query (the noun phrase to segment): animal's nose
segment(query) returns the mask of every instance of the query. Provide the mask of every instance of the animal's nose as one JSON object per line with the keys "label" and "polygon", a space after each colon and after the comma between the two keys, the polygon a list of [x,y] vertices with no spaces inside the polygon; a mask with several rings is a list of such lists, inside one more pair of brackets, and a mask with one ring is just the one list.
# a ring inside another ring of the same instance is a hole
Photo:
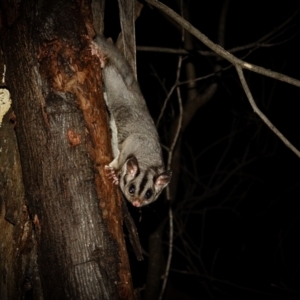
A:
{"label": "animal's nose", "polygon": [[133,206],[138,207],[140,207],[141,203],[137,200],[133,201],[132,205],[133,203]]}

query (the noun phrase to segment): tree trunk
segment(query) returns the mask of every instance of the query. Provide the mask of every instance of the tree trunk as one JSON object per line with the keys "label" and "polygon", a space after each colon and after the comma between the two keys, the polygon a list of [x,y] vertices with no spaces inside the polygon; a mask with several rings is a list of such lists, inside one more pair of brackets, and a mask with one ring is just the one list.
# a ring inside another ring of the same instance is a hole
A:
{"label": "tree trunk", "polygon": [[[9,1],[2,1],[2,17],[1,40],[6,68],[6,83],[11,93],[16,120],[15,129],[19,147],[25,192],[25,201],[30,217],[29,227],[33,224],[33,234],[29,233],[26,237],[29,241],[33,237],[30,252],[29,268],[35,270],[34,278],[40,278],[41,286],[31,277],[26,277],[27,286],[35,299],[134,299],[131,277],[122,228],[121,199],[105,176],[103,166],[111,161],[110,138],[107,122],[106,110],[102,95],[100,68],[97,58],[91,56],[89,45],[94,33],[90,3],[82,1],[32,1],[24,1],[18,6],[12,7]],[[1,289],[5,287],[8,291],[2,299],[10,299],[11,289],[20,287],[19,279],[9,275],[9,282],[1,283]],[[14,244],[1,260],[11,259],[17,252]],[[24,293],[19,293],[17,298],[24,297]],[[21,200],[17,209],[21,211]],[[1,222],[5,222],[1,213]],[[24,272],[19,277],[24,279]],[[1,244],[4,237],[1,233]],[[4,240],[8,244],[13,241]],[[14,270],[7,270],[8,274]],[[1,231],[6,229],[2,226]]]}

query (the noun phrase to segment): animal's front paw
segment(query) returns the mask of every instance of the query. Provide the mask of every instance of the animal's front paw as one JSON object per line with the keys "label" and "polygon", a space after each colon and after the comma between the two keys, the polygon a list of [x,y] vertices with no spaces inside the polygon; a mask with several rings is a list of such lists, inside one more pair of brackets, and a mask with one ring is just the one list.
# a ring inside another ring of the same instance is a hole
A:
{"label": "animal's front paw", "polygon": [[117,185],[119,184],[119,180],[115,172],[114,168],[107,165],[105,165],[106,175],[109,179],[111,179],[113,184]]}

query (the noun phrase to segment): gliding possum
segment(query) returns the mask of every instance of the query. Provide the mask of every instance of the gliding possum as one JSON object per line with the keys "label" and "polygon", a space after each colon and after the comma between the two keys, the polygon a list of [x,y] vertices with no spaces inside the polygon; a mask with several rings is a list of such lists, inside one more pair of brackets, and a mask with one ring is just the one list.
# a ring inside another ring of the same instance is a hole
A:
{"label": "gliding possum", "polygon": [[169,184],[171,177],[171,171],[166,171],[164,166],[158,134],[130,65],[118,49],[103,37],[97,35],[91,46],[92,54],[98,56],[100,60],[105,91],[104,97],[110,114],[110,125],[112,133],[112,144],[114,159],[106,168],[107,176],[112,179],[114,184],[119,185],[125,197],[136,207],[140,207],[155,201],[164,188]]}

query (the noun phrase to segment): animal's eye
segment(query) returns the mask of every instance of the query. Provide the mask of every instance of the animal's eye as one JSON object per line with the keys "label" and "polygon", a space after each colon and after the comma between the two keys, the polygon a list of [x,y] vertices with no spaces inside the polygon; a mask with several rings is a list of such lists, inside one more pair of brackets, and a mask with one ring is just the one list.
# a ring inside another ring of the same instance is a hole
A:
{"label": "animal's eye", "polygon": [[147,200],[151,197],[153,193],[152,194],[152,190],[148,189],[145,194],[145,199],[147,199]]}
{"label": "animal's eye", "polygon": [[128,190],[130,194],[134,194],[135,190],[135,186],[132,184],[130,185]]}

